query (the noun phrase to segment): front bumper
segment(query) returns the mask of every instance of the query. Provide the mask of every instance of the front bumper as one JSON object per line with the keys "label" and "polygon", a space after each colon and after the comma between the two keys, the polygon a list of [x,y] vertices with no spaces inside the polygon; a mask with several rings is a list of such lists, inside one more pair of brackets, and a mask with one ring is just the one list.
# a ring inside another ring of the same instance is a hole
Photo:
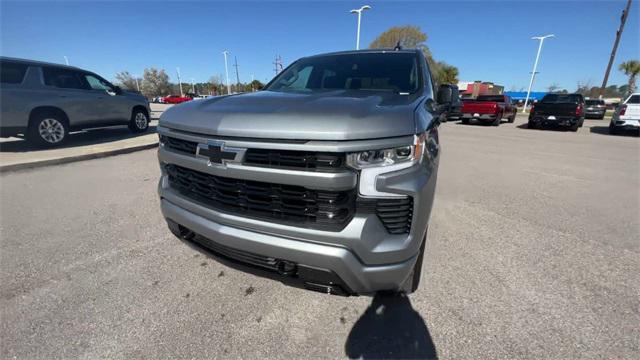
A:
{"label": "front bumper", "polygon": [[[426,229],[432,206],[437,174],[437,155],[407,169],[377,175],[376,188],[381,191],[411,196],[413,200],[413,218],[409,234],[390,234],[375,213],[357,212],[344,228],[338,231],[330,231],[268,221],[220,211],[186,197],[171,187],[163,166],[161,179],[158,187],[163,215],[168,220],[198,234],[210,242],[202,244],[214,250],[218,246],[297,264],[299,268],[310,268],[334,274],[345,291],[350,294],[370,294],[377,291],[403,289],[416,261]],[[161,164],[170,163],[222,176],[282,183],[292,183],[312,189],[351,189],[357,186],[357,173],[319,173],[255,167],[241,164],[228,164],[225,170],[207,166],[206,161],[192,156],[182,155],[160,147],[158,154]],[[354,145],[344,142],[341,147]]]}

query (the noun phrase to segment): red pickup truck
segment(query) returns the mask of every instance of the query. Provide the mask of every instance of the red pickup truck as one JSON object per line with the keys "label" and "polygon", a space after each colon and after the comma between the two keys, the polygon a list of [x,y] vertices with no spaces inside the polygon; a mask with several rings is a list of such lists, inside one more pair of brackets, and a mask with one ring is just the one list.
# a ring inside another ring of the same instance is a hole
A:
{"label": "red pickup truck", "polygon": [[468,124],[471,119],[475,119],[485,123],[489,123],[492,125],[497,126],[501,123],[502,119],[507,119],[509,123],[513,123],[515,120],[517,109],[512,103],[510,96],[500,95],[480,95],[474,100],[464,100],[461,111],[462,113],[461,119],[463,124]]}
{"label": "red pickup truck", "polygon": [[191,97],[176,95],[170,95],[163,98],[163,102],[165,103],[172,104],[177,104],[188,101],[192,100],[192,98]]}

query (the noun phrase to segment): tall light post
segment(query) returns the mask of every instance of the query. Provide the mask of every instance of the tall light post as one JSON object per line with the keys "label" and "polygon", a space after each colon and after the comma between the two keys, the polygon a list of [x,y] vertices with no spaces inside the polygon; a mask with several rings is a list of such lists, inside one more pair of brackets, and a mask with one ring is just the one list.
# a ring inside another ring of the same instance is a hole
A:
{"label": "tall light post", "polygon": [[183,96],[183,93],[181,85],[181,80],[180,71],[179,67],[176,68],[177,72],[177,77],[178,77],[180,93],[181,97]]}
{"label": "tall light post", "polygon": [[523,113],[526,113],[526,111],[531,91],[534,80],[539,59],[543,43],[546,38],[550,38],[556,36],[553,34],[549,34],[549,35],[533,37],[531,39],[540,41],[536,57],[534,64],[532,73],[529,86],[528,89],[523,110]]}
{"label": "tall light post", "polygon": [[63,56],[66,64],[68,67],[69,63],[67,56]]}
{"label": "tall light post", "polygon": [[136,86],[138,92],[140,92],[139,82],[137,76],[135,76]]}
{"label": "tall light post", "polygon": [[357,24],[357,31],[356,46],[356,50],[359,50],[360,37],[361,17],[363,11],[371,9],[371,6],[367,5],[365,5],[360,8],[351,10],[350,13],[357,13],[358,17]]}
{"label": "tall light post", "polygon": [[195,90],[194,83],[195,79],[193,78],[191,78],[192,90],[192,94],[195,94]]}
{"label": "tall light post", "polygon": [[228,94],[231,94],[230,82],[229,81],[228,66],[227,57],[229,53],[226,49],[225,51],[222,52],[224,56],[225,64],[226,81],[227,89]]}

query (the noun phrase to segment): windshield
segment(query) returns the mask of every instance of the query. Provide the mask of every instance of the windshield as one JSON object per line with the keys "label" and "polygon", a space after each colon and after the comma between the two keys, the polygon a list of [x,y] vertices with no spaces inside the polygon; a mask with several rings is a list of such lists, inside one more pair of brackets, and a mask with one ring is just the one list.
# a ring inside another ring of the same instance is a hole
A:
{"label": "windshield", "polygon": [[579,103],[583,100],[581,95],[573,94],[547,94],[549,95],[545,95],[541,101],[543,103]]}
{"label": "windshield", "polygon": [[483,95],[478,97],[476,101],[482,101],[499,102],[503,102],[504,100],[504,96],[500,95]]}
{"label": "windshield", "polygon": [[309,92],[327,90],[366,90],[389,91],[401,93],[414,93],[419,89],[421,82],[419,78],[420,74],[416,53],[398,53],[390,52],[388,53],[363,53],[319,56],[302,59],[298,61],[277,76],[266,89],[273,91],[286,91]]}

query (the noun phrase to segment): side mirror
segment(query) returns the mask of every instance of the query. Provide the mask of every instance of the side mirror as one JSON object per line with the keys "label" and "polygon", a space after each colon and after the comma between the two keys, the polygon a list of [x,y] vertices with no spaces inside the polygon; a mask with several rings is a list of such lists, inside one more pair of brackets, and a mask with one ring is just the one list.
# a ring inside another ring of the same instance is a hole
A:
{"label": "side mirror", "polygon": [[450,105],[453,101],[453,90],[452,86],[448,85],[441,85],[438,90],[437,97],[436,97],[438,105]]}
{"label": "side mirror", "polygon": [[122,89],[118,86],[114,86],[114,93],[117,95],[121,95],[123,93]]}

